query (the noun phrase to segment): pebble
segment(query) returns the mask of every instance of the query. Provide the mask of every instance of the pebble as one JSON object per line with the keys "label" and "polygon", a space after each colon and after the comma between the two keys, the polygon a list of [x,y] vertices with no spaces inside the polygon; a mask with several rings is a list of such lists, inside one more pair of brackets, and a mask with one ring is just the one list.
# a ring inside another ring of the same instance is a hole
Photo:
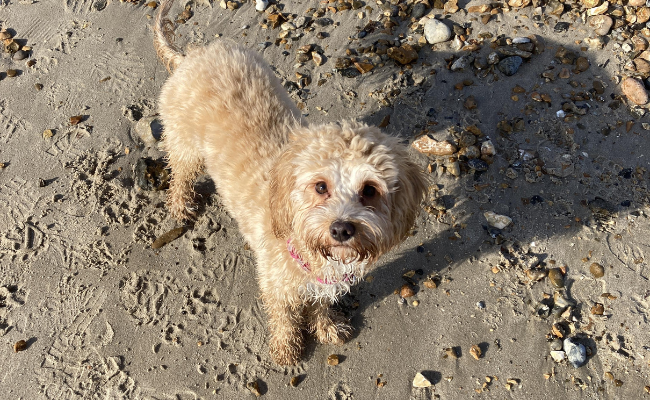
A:
{"label": "pebble", "polygon": [[26,341],[24,340],[19,340],[14,344],[13,348],[15,353],[26,350],[28,346]]}
{"label": "pebble", "polygon": [[573,71],[576,72],[583,72],[590,68],[590,64],[587,58],[583,57],[578,57],[576,60],[576,70]]}
{"label": "pebble", "polygon": [[339,356],[335,354],[332,354],[327,357],[327,364],[331,366],[335,366],[339,364],[340,360],[339,361]]}
{"label": "pebble", "polygon": [[566,358],[566,354],[564,351],[558,350],[553,350],[555,351],[551,351],[550,354],[554,361],[558,363],[562,361]]}
{"label": "pebble", "polygon": [[22,60],[28,57],[28,53],[27,52],[23,50],[20,50],[15,53],[14,54],[12,58],[17,61]]}
{"label": "pebble", "polygon": [[246,388],[250,390],[249,391],[257,397],[259,397],[262,395],[259,389],[259,385],[257,381],[246,382]]}
{"label": "pebble", "polygon": [[163,126],[160,120],[156,117],[143,117],[136,123],[135,127],[135,131],[146,147],[154,147],[161,138],[163,131]]}
{"label": "pebble", "polygon": [[594,315],[603,315],[604,313],[604,305],[601,303],[595,303],[593,307],[592,305],[591,312],[591,314]]}
{"label": "pebble", "polygon": [[300,382],[300,377],[298,376],[293,376],[290,380],[290,385],[293,387],[297,387]]}
{"label": "pebble", "polygon": [[499,53],[493,52],[489,54],[487,58],[488,64],[493,65],[499,63],[500,59]]}
{"label": "pebble", "polygon": [[498,64],[498,69],[507,76],[511,76],[515,74],[523,63],[523,59],[518,56],[511,56],[513,57],[508,57],[502,60]]}
{"label": "pebble", "polygon": [[493,156],[496,154],[495,147],[492,141],[490,140],[486,140],[486,141],[482,143],[480,149],[481,155],[489,156]]}
{"label": "pebble", "polygon": [[590,17],[588,23],[594,30],[595,33],[601,36],[607,35],[609,32],[613,24],[612,18],[606,15],[595,15],[597,16]]}
{"label": "pebble", "polygon": [[472,345],[469,351],[472,356],[477,360],[479,360],[482,356],[482,352],[479,346],[477,345]]}
{"label": "pebble", "polygon": [[557,268],[553,268],[548,271],[548,277],[554,287],[559,288],[565,287],[564,286],[564,278],[562,272]]}
{"label": "pebble", "polygon": [[491,211],[486,211],[484,215],[489,225],[494,227],[498,229],[503,229],[512,223],[512,219],[504,215],[500,215],[495,213]]}
{"label": "pebble", "polygon": [[586,353],[586,349],[584,345],[575,341],[571,338],[566,338],[563,343],[563,348],[566,354],[569,361],[574,367],[574,368],[578,368],[582,366],[586,363],[587,359]]}
{"label": "pebble", "polygon": [[632,102],[638,105],[644,105],[648,103],[648,94],[642,82],[635,78],[627,78],[621,83],[621,88],[626,97]]}
{"label": "pebble", "polygon": [[9,77],[15,77],[17,74],[17,70],[13,69],[9,69],[6,71],[6,75]]}
{"label": "pebble", "polygon": [[421,2],[414,5],[410,16],[416,19],[420,19],[424,14],[426,10],[426,6],[422,3]]}
{"label": "pebble", "polygon": [[476,158],[468,160],[468,166],[473,169],[479,172],[486,171],[487,171],[489,167],[487,163],[485,161],[478,158]]}
{"label": "pebble", "polygon": [[405,44],[400,47],[393,47],[388,49],[387,54],[388,56],[403,65],[410,64],[418,59],[418,54],[416,50],[409,44]]}
{"label": "pebble", "polygon": [[407,283],[403,285],[400,290],[400,295],[402,298],[406,298],[411,297],[415,295],[415,293],[413,289],[410,284]]}
{"label": "pebble", "polygon": [[593,277],[596,278],[600,278],[604,276],[604,267],[601,265],[597,263],[592,263],[590,267],[590,271]]}
{"label": "pebble", "polygon": [[470,54],[459,57],[452,65],[450,70],[455,71],[463,70],[466,68],[474,61],[475,57],[473,54]]}
{"label": "pebble", "polygon": [[441,43],[450,40],[452,35],[451,29],[447,25],[440,21],[436,19],[429,19],[424,25],[424,34],[426,39],[428,43],[433,44]]}
{"label": "pebble", "polygon": [[415,376],[412,383],[412,386],[418,388],[425,388],[430,387],[433,385],[432,384],[427,378],[422,375],[422,373],[418,372]]}
{"label": "pebble", "polygon": [[562,340],[558,339],[555,339],[550,342],[550,347],[552,351],[558,351],[562,350],[563,346],[563,344]]}
{"label": "pebble", "polygon": [[527,37],[517,37],[512,39],[512,43],[515,44],[522,44],[531,42],[531,39]]}
{"label": "pebble", "polygon": [[3,40],[10,39],[14,36],[9,32],[5,31],[1,31],[3,32],[0,32],[0,40]]}

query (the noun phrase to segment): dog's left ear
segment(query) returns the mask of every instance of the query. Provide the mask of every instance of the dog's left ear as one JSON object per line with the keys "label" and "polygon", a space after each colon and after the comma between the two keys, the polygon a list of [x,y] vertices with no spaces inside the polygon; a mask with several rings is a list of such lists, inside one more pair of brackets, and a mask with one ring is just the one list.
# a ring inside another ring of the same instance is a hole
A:
{"label": "dog's left ear", "polygon": [[398,189],[393,193],[391,201],[391,215],[393,230],[393,237],[397,244],[404,240],[408,236],[418,214],[420,210],[420,203],[424,198],[428,188],[428,180],[422,169],[409,159],[406,150],[400,152],[396,161],[399,170],[398,179]]}
{"label": "dog's left ear", "polygon": [[288,239],[292,230],[293,208],[290,197],[291,191],[294,185],[294,169],[291,162],[293,157],[290,147],[280,157],[270,173],[270,201],[271,223],[274,235],[279,239]]}

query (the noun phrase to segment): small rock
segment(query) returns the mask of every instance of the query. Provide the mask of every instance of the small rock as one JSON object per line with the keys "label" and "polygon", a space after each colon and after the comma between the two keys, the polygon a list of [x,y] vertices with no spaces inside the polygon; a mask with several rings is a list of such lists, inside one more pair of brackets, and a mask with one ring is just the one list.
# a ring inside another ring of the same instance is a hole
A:
{"label": "small rock", "polygon": [[499,215],[491,211],[486,211],[484,215],[489,225],[494,227],[498,229],[503,229],[512,223],[512,219],[504,215]]}
{"label": "small rock", "polygon": [[566,353],[563,351],[559,350],[555,350],[550,352],[551,357],[552,357],[555,362],[559,363],[565,359],[566,357]]}
{"label": "small rock", "polygon": [[479,360],[482,356],[482,352],[479,346],[477,345],[472,345],[469,351],[472,356],[477,360]]}
{"label": "small rock", "polygon": [[13,69],[9,69],[6,71],[6,75],[9,77],[15,77],[17,74],[17,70]]}
{"label": "small rock", "polygon": [[14,36],[9,32],[5,31],[1,31],[3,32],[0,32],[0,40],[3,40],[10,39]]}
{"label": "small rock", "polygon": [[593,277],[596,278],[600,278],[604,276],[604,267],[601,265],[597,263],[592,263],[590,267],[590,271]]}
{"label": "small rock", "polygon": [[464,105],[464,107],[468,110],[472,110],[477,108],[477,104],[475,99],[474,96],[470,96],[465,100]]}
{"label": "small rock", "polygon": [[452,65],[451,68],[452,71],[458,71],[463,70],[466,68],[474,61],[475,57],[473,54],[470,54],[459,57]]}
{"label": "small rock", "polygon": [[436,19],[429,19],[424,25],[424,34],[427,42],[431,44],[435,44],[445,42],[451,39],[452,34],[451,30],[447,25],[440,21]]}
{"label": "small rock", "polygon": [[411,17],[415,18],[416,19],[420,19],[424,14],[426,10],[426,6],[423,3],[419,2],[414,5],[411,12]]}
{"label": "small rock", "polygon": [[293,376],[290,380],[290,385],[293,387],[297,387],[300,382],[300,377],[298,376]]}
{"label": "small rock", "polygon": [[500,59],[499,53],[493,52],[489,54],[487,58],[488,64],[493,65],[499,63]]}
{"label": "small rock", "polygon": [[575,368],[579,368],[585,364],[587,360],[586,353],[586,349],[584,345],[575,341],[573,338],[566,338],[563,343],[563,348],[566,354],[569,361]]}
{"label": "small rock", "polygon": [[12,58],[17,61],[22,60],[28,57],[28,52],[27,52],[23,50],[20,50],[14,53]]}
{"label": "small rock", "polygon": [[548,271],[548,277],[554,287],[559,288],[565,287],[564,286],[564,277],[562,273],[559,268],[553,268]]}
{"label": "small rock", "polygon": [[603,315],[604,313],[604,305],[600,303],[595,303],[593,307],[591,309],[591,314],[594,315]]}
{"label": "small rock", "polygon": [[474,158],[467,161],[468,165],[468,166],[473,169],[479,172],[486,171],[487,171],[489,167],[487,163],[483,160],[478,158]]}
{"label": "small rock", "polygon": [[556,33],[560,33],[564,32],[568,30],[570,26],[570,23],[566,22],[558,22],[554,27],[554,32]]}
{"label": "small rock", "polygon": [[142,118],[136,123],[135,127],[135,131],[146,147],[154,147],[161,138],[163,131],[163,126],[160,120],[157,117],[153,116],[151,117],[146,117]]}
{"label": "small rock", "polygon": [[431,387],[432,383],[425,377],[419,372],[415,375],[415,376],[412,383],[412,386],[418,388],[424,388]]}
{"label": "small rock", "polygon": [[15,353],[26,350],[28,346],[26,341],[24,340],[19,340],[14,344],[13,348]]}
{"label": "small rock", "polygon": [[551,340],[550,347],[552,351],[558,351],[562,350],[563,346],[563,344],[562,340],[558,339]]}
{"label": "small rock", "polygon": [[400,47],[393,47],[388,49],[387,54],[391,58],[403,65],[410,64],[418,59],[418,54],[416,50],[409,44],[405,44]]}
{"label": "small rock", "polygon": [[314,52],[311,53],[312,59],[317,66],[318,66],[322,65],[325,61],[324,56],[319,53],[314,51]]}
{"label": "small rock", "polygon": [[496,154],[495,147],[492,141],[491,140],[487,140],[481,144],[481,148],[480,149],[481,155],[489,156],[493,156]]}
{"label": "small rock", "polygon": [[597,15],[589,18],[588,23],[594,30],[597,35],[603,36],[608,34],[613,24],[612,18],[606,15]]}
{"label": "small rock", "polygon": [[257,381],[246,382],[246,388],[250,390],[249,391],[257,397],[259,397],[262,395],[259,389],[259,385]]}
{"label": "small rock", "polygon": [[335,366],[339,364],[339,356],[335,354],[332,354],[327,357],[327,364],[331,366]]}
{"label": "small rock", "polygon": [[50,129],[45,129],[42,135],[44,139],[48,139],[54,136],[54,131]]}
{"label": "small rock", "polygon": [[415,292],[410,284],[406,283],[400,289],[400,295],[402,298],[406,298],[411,297],[415,295]]}
{"label": "small rock", "polygon": [[632,102],[638,105],[644,105],[648,103],[648,94],[643,84],[640,80],[633,78],[627,78],[621,83],[621,88],[626,97]]}
{"label": "small rock", "polygon": [[82,121],[83,121],[83,117],[82,115],[78,115],[76,116],[70,117],[70,118],[69,122],[71,126],[74,126],[78,124]]}
{"label": "small rock", "polygon": [[589,69],[590,65],[588,59],[584,57],[578,57],[576,61],[576,70],[573,71],[576,72],[583,72]]}
{"label": "small rock", "polygon": [[503,73],[507,76],[511,76],[515,74],[523,63],[523,59],[518,56],[512,56],[504,59],[499,62],[497,68]]}

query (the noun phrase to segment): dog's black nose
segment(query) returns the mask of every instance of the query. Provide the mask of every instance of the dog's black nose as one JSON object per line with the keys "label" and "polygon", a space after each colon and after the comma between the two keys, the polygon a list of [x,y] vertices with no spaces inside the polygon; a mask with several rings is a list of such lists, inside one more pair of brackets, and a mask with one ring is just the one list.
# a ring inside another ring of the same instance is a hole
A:
{"label": "dog's black nose", "polygon": [[355,233],[355,226],[351,222],[345,221],[334,221],[330,226],[330,234],[336,241],[340,242],[344,242],[350,239]]}

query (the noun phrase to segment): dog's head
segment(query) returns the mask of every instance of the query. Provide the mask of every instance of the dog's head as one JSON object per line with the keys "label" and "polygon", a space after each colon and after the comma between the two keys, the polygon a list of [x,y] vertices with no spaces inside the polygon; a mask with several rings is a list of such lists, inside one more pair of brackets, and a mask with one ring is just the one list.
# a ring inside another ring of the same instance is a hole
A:
{"label": "dog's head", "polygon": [[358,123],[351,122],[298,128],[291,135],[289,144],[271,173],[270,198],[272,225],[276,237],[291,242],[290,249],[294,249],[313,277],[312,281],[325,285],[336,283],[349,287],[345,282],[352,284],[363,276],[365,266],[373,263],[383,254],[406,238],[413,224],[426,190],[426,179],[420,168],[410,161],[406,150],[399,140],[384,134],[377,128]]}

